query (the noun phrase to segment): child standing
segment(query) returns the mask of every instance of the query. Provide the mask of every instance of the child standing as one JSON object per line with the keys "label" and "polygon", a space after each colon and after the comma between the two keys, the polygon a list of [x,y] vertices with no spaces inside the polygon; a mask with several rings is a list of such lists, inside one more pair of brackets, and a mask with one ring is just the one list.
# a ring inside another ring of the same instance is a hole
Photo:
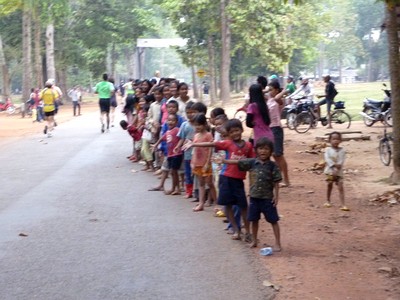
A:
{"label": "child standing", "polygon": [[[215,187],[213,182],[211,160],[212,150],[214,149],[208,148],[194,148],[191,163],[192,171],[198,181],[199,185],[199,204],[193,208],[193,211],[198,212],[204,210],[206,199],[206,183],[208,186],[211,199],[216,200],[216,192]],[[213,141],[213,137],[211,133],[207,131],[207,120],[204,114],[197,114],[194,118],[193,122],[195,127],[196,134],[195,134],[193,142],[195,143],[205,143]]]}
{"label": "child standing", "polygon": [[179,130],[178,123],[178,116],[175,114],[170,114],[167,119],[168,130],[166,132],[156,143],[153,149],[157,149],[158,145],[163,141],[166,141],[167,145],[167,157],[168,167],[170,171],[172,179],[172,189],[168,191],[164,191],[166,195],[180,195],[178,170],[179,170],[183,159],[183,155],[182,151],[174,151],[174,150],[178,144],[179,140],[178,134]]}
{"label": "child standing", "polygon": [[277,209],[279,198],[279,183],[282,179],[281,174],[275,162],[271,162],[270,158],[273,152],[273,143],[265,137],[263,137],[257,140],[255,147],[257,158],[234,160],[229,160],[221,159],[222,163],[234,164],[238,165],[239,170],[244,171],[250,171],[250,202],[248,215],[248,219],[251,224],[253,239],[250,247],[257,247],[257,240],[260,216],[263,212],[267,222],[271,223],[275,238],[275,242],[274,251],[281,251],[279,220]]}
{"label": "child standing", "polygon": [[331,194],[334,182],[338,186],[339,194],[341,205],[340,209],[343,211],[347,211],[351,210],[345,205],[344,191],[343,182],[343,166],[345,159],[345,149],[339,146],[342,141],[341,133],[337,132],[332,132],[329,136],[329,141],[332,146],[326,148],[324,157],[326,165],[324,172],[327,176],[326,182],[328,182],[327,195],[327,202],[323,205],[328,208],[332,206],[331,201]]}
{"label": "child standing", "polygon": [[[243,180],[246,178],[246,172],[238,170],[237,165],[224,165],[221,171],[219,181],[219,187],[218,204],[221,205],[226,206],[226,213],[229,220],[233,227],[235,232],[232,236],[232,239],[237,240],[241,240],[241,232],[239,229],[239,225],[235,222],[232,205],[237,205],[240,207],[246,232],[246,240],[250,239],[249,224],[247,218],[247,207],[248,207]],[[232,119],[227,122],[225,127],[230,139],[216,142],[196,143],[189,143],[183,148],[196,147],[215,147],[216,150],[226,150],[225,159],[238,159],[254,157],[253,147],[250,143],[243,140],[242,137],[243,129],[241,121],[236,119]]]}
{"label": "child standing", "polygon": [[[180,128],[178,135],[180,139],[176,149],[174,151],[178,152],[184,143],[188,140],[193,140],[194,134],[193,120],[197,112],[192,109],[194,102],[190,101],[186,105],[185,112],[186,110],[186,115],[188,120],[183,123]],[[192,149],[187,149],[189,150],[184,151],[184,166],[185,190],[185,194],[184,198],[193,198],[193,179],[191,167]]]}

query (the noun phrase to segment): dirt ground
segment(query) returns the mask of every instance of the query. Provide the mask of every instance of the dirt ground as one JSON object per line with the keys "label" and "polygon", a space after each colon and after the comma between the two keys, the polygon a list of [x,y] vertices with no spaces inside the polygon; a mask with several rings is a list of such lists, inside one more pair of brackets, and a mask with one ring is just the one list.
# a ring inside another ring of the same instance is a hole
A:
{"label": "dirt ground", "polygon": [[[347,212],[340,211],[337,189],[333,191],[333,208],[322,207],[326,197],[326,182],[321,170],[313,170],[314,165],[323,159],[323,150],[313,150],[312,145],[317,146],[321,144],[314,139],[330,131],[320,126],[305,134],[301,134],[285,129],[285,154],[289,167],[291,187],[281,189],[279,208],[283,251],[266,257],[260,255],[258,251],[264,245],[273,243],[272,227],[262,221],[259,248],[251,250],[270,271],[271,277],[265,284],[276,290],[276,299],[395,299],[400,299],[400,203],[395,203],[393,195],[373,201],[379,195],[400,188],[387,184],[392,168],[383,166],[378,157],[378,141],[383,132],[383,125],[376,124],[369,128],[360,122],[353,122],[349,130],[354,131],[360,130],[363,135],[369,136],[370,140],[352,140],[341,143],[348,153],[345,165],[345,184],[346,202],[351,211]],[[19,116],[10,116],[0,113],[0,145],[4,146],[9,142],[26,135],[39,133],[42,129],[44,124],[33,123],[29,118],[23,119]],[[61,123],[73,118],[71,105],[63,105],[56,121]],[[97,104],[83,104],[82,113],[97,110]],[[240,102],[236,102],[226,109],[231,118]]]}

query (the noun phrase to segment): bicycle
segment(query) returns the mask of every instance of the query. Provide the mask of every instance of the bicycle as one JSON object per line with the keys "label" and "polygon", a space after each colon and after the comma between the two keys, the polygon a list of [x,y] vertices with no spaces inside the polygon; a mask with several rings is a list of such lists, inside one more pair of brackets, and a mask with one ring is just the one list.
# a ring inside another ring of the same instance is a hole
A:
{"label": "bicycle", "polygon": [[247,108],[249,104],[246,102],[243,106],[237,109],[235,113],[233,118],[236,119],[241,120],[239,121],[244,122],[246,120],[247,112]]}
{"label": "bicycle", "polygon": [[[308,102],[303,105],[303,111],[296,116],[294,127],[296,132],[301,133],[306,133],[311,127],[315,127],[320,120],[323,127],[324,126],[328,125],[328,117],[319,117],[318,112],[313,103]],[[349,114],[344,111],[345,107],[344,105],[344,101],[338,101],[334,103],[334,111],[331,115],[331,124],[333,128],[337,130],[344,129],[348,129],[351,124],[351,118]]]}
{"label": "bicycle", "polygon": [[383,136],[379,141],[379,153],[380,159],[385,166],[389,166],[391,162],[392,154],[391,142],[393,141],[393,138],[392,134],[387,134],[387,131],[385,126],[384,130],[384,134]]}

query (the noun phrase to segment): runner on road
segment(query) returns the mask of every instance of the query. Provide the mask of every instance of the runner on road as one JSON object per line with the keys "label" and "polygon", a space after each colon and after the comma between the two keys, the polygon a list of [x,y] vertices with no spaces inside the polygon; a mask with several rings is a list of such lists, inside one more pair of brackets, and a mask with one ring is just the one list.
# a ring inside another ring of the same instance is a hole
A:
{"label": "runner on road", "polygon": [[103,133],[105,132],[105,128],[104,117],[106,117],[107,132],[109,130],[110,122],[110,114],[109,116],[110,111],[111,97],[113,94],[115,90],[114,85],[110,82],[108,80],[108,75],[105,73],[102,78],[104,79],[101,82],[97,83],[94,90],[95,94],[99,95],[100,116],[101,126],[101,132]]}

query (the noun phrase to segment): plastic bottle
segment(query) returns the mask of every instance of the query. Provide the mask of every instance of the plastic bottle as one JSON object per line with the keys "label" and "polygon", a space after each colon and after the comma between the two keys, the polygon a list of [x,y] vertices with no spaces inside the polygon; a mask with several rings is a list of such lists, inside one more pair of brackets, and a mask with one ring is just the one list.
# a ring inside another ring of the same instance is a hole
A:
{"label": "plastic bottle", "polygon": [[266,256],[272,255],[273,254],[273,250],[272,247],[267,247],[260,249],[260,254]]}

